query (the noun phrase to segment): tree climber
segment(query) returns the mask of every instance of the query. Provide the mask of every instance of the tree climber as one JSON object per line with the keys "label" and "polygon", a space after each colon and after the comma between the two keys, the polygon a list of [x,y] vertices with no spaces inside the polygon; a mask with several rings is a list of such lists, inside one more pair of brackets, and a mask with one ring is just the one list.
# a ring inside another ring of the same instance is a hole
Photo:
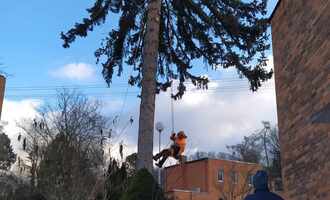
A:
{"label": "tree climber", "polygon": [[162,150],[162,151],[154,156],[153,159],[156,161],[162,158],[156,165],[160,168],[161,168],[169,156],[171,156],[176,159],[179,160],[181,160],[182,156],[183,151],[184,152],[186,144],[186,139],[187,137],[183,131],[180,131],[177,135],[174,133],[173,132],[170,138],[174,143],[172,144],[170,148]]}

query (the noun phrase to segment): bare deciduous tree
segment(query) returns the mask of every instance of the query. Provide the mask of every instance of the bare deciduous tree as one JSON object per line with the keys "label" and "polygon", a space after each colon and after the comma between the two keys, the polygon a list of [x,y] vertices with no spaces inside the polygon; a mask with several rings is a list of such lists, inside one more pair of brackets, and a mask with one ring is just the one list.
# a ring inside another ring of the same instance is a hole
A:
{"label": "bare deciduous tree", "polygon": [[221,186],[220,189],[221,193],[221,197],[218,199],[227,200],[242,200],[251,192],[253,188],[252,185],[252,180],[251,182],[252,177],[258,169],[258,167],[256,166],[247,167],[245,171],[242,171],[238,169],[236,164],[232,164],[230,168],[229,176],[225,177],[227,178],[226,183]]}
{"label": "bare deciduous tree", "polygon": [[94,184],[104,162],[103,147],[102,143],[104,140],[103,132],[108,129],[108,119],[101,114],[100,110],[101,106],[100,102],[89,100],[86,96],[74,91],[64,90],[58,93],[56,103],[45,105],[40,109],[36,118],[32,120],[26,120],[19,124],[23,131],[25,136],[24,141],[24,148],[28,154],[28,159],[30,162],[31,185],[40,190],[51,200],[66,199],[86,199]]}
{"label": "bare deciduous tree", "polygon": [[281,175],[282,177],[281,168],[281,158],[279,138],[278,134],[278,130],[276,126],[269,126],[269,127],[259,130],[249,136],[244,137],[242,142],[235,145],[226,146],[228,149],[242,160],[242,161],[262,164],[269,175],[270,189],[280,190],[282,186]]}
{"label": "bare deciduous tree", "polygon": [[253,134],[247,137],[244,137],[242,142],[234,145],[228,145],[227,148],[234,156],[240,158],[240,160],[247,162],[256,163],[260,163],[260,162],[262,158],[261,151],[262,151],[262,147],[259,142],[260,138],[259,135],[255,134]]}

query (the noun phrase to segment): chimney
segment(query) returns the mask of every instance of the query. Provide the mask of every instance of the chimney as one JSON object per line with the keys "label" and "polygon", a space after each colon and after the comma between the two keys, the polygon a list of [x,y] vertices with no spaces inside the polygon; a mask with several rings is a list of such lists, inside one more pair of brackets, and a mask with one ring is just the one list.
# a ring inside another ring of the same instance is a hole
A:
{"label": "chimney", "polygon": [[0,75],[0,121],[1,119],[2,110],[3,102],[4,98],[5,88],[6,79],[4,75]]}

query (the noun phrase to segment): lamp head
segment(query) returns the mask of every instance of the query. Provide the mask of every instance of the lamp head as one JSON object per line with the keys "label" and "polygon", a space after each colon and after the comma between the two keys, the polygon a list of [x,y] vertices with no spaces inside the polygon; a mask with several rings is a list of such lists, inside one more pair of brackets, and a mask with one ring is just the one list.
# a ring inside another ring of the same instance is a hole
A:
{"label": "lamp head", "polygon": [[262,121],[263,124],[265,129],[270,129],[270,122],[268,121]]}
{"label": "lamp head", "polygon": [[158,132],[162,132],[164,130],[164,126],[162,122],[157,122],[155,126],[156,126],[156,129]]}

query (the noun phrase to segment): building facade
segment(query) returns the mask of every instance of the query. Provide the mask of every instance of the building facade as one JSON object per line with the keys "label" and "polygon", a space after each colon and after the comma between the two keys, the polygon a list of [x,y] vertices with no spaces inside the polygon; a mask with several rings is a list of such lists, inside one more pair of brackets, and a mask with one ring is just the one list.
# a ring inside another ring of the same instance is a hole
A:
{"label": "building facade", "polygon": [[164,189],[169,199],[176,200],[236,200],[243,198],[252,191],[252,178],[257,170],[261,169],[261,166],[257,164],[237,161],[210,159],[206,158],[198,160],[187,162],[184,164],[176,165],[165,168],[164,175],[165,178],[164,183]]}
{"label": "building facade", "polygon": [[2,109],[4,97],[5,91],[5,86],[6,80],[5,76],[1,75],[0,76],[0,121],[1,119]]}
{"label": "building facade", "polygon": [[273,48],[275,72],[275,76],[277,103],[279,132],[281,147],[282,164],[284,187],[288,199],[293,200],[325,200],[330,199],[330,79],[330,0],[280,0],[271,18]]}

